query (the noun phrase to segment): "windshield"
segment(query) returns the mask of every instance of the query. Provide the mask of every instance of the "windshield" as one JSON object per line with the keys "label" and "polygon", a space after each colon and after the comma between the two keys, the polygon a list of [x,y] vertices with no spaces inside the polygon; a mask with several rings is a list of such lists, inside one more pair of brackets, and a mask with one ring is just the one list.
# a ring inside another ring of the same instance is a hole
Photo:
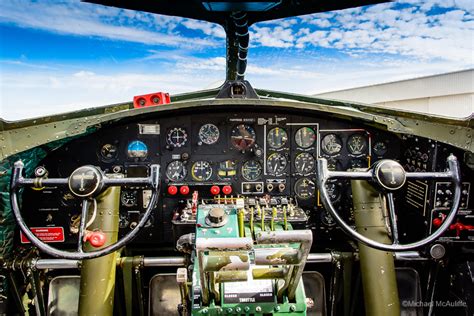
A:
{"label": "windshield", "polygon": [[[73,1],[67,2],[47,1],[19,1],[1,0],[0,5],[0,118],[16,120],[128,101],[137,95],[161,91],[174,94],[219,87],[225,79],[225,31],[221,26],[201,21],[138,12]],[[257,23],[250,28],[250,46],[246,78],[254,87],[378,105],[449,116],[465,117],[474,112],[473,95],[474,2],[470,0],[443,1],[439,0],[419,1],[402,1]]]}

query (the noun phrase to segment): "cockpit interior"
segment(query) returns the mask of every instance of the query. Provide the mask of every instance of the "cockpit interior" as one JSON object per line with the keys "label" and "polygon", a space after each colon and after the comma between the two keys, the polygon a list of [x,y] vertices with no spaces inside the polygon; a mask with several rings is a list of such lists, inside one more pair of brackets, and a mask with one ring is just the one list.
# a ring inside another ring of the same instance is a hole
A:
{"label": "cockpit interior", "polygon": [[[0,312],[6,315],[378,315],[472,315],[474,311],[474,199],[471,190],[474,177],[473,120],[455,120],[256,89],[239,75],[239,58],[235,59],[233,76],[219,89],[180,95],[161,93],[137,96],[134,101],[62,115],[17,122],[2,122],[0,185],[3,189],[0,202],[2,234],[0,284]],[[141,6],[143,1],[125,1],[117,5]],[[171,8],[170,0],[163,10]]]}

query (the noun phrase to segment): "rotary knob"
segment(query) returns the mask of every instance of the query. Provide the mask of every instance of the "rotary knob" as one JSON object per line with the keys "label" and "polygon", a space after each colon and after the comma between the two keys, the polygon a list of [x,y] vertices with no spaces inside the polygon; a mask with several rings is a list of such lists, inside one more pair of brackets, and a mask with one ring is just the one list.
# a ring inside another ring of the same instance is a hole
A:
{"label": "rotary knob", "polygon": [[227,215],[224,209],[224,208],[219,207],[215,207],[210,210],[207,216],[206,221],[210,226],[219,227],[224,225],[227,221]]}

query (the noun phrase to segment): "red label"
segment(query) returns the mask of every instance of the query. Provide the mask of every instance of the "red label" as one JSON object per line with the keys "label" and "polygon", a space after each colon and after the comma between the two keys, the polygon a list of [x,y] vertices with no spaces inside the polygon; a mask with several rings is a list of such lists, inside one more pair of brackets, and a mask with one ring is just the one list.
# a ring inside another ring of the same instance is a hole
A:
{"label": "red label", "polygon": [[[34,227],[30,228],[31,232],[42,241],[46,243],[64,242],[65,240],[63,227]],[[24,235],[22,231],[20,235],[21,239],[21,243],[30,243],[30,242],[25,235]]]}

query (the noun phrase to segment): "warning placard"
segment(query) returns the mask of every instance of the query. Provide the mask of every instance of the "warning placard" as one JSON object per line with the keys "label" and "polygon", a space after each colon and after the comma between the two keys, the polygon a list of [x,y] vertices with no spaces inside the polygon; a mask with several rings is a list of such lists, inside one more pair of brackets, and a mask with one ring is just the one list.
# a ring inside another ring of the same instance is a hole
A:
{"label": "warning placard", "polygon": [[[36,236],[42,241],[46,243],[64,242],[65,240],[64,231],[63,227],[34,227],[30,228],[31,232]],[[21,243],[30,243],[30,242],[25,235],[24,235],[23,232],[20,233]]]}
{"label": "warning placard", "polygon": [[274,285],[273,280],[253,280],[251,273],[251,269],[248,272],[248,281],[238,282],[234,282],[224,283],[224,303],[253,303],[274,302],[275,298],[273,289]]}

